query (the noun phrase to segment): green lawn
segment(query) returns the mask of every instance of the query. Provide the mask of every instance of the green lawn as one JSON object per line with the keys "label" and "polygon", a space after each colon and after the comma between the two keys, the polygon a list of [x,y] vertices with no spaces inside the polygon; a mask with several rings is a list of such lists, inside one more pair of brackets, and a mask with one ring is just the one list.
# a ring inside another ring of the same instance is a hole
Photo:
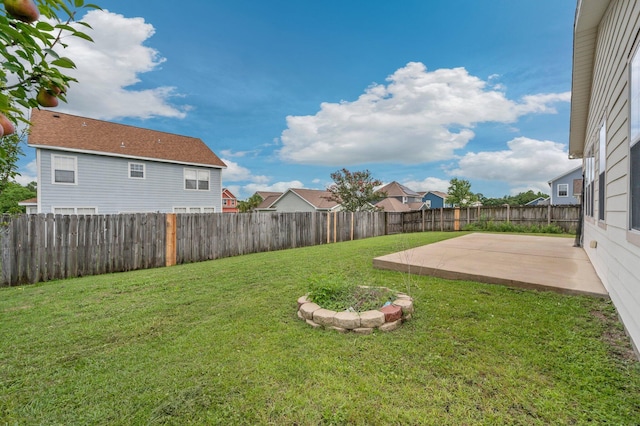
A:
{"label": "green lawn", "polygon": [[[610,300],[513,289],[507,287],[403,275],[371,268],[373,257],[459,235],[451,233],[426,233],[391,236],[315,247],[250,255],[176,267],[74,279],[0,290],[0,424],[298,424],[432,424],[436,425],[635,424],[640,423],[640,364],[635,360]],[[311,278],[321,275],[339,275],[366,285],[383,285],[412,294],[417,310],[413,319],[394,332],[359,335],[314,329],[296,318],[296,298],[306,293]]]}

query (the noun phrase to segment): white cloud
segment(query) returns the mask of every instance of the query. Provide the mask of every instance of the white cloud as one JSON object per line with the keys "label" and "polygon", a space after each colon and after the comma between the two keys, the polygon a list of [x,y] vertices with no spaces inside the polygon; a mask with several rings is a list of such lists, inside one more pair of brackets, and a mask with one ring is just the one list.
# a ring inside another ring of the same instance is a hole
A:
{"label": "white cloud", "polygon": [[251,174],[250,170],[242,166],[237,163],[224,158],[221,159],[228,167],[222,171],[222,178],[224,182],[228,181],[233,182],[251,180]]}
{"label": "white cloud", "polygon": [[549,193],[548,181],[553,178],[580,165],[579,161],[569,160],[565,144],[549,141],[543,141],[522,137],[517,137],[507,143],[508,149],[500,151],[490,152],[467,153],[458,161],[457,168],[446,171],[449,175],[453,176],[496,181],[505,181],[512,187],[511,192],[516,193],[530,189]]}
{"label": "white cloud", "polygon": [[271,184],[257,183],[253,183],[243,186],[243,191],[247,193],[253,194],[257,191],[261,191],[284,192],[291,188],[304,188],[304,184],[296,179],[292,181],[284,182],[278,182]]}
{"label": "white cloud", "polygon": [[15,177],[15,181],[21,185],[25,186],[31,182],[37,181],[37,164],[35,159],[28,163],[19,170],[20,175]]}
{"label": "white cloud", "polygon": [[488,122],[513,123],[522,115],[534,113],[554,113],[551,103],[568,101],[569,94],[550,94],[526,96],[520,103],[509,100],[502,91],[489,88],[487,82],[469,74],[464,68],[442,69],[429,72],[422,63],[411,62],[387,78],[388,84],[373,84],[354,102],[322,103],[319,112],[312,116],[287,116],[287,128],[281,134],[282,147],[278,153],[282,159],[293,163],[332,165],[349,165],[366,163],[395,162],[408,164],[447,160],[453,158],[455,151],[463,148],[474,136],[472,129],[477,123]]}
{"label": "white cloud", "polygon": [[421,181],[406,181],[402,184],[415,191],[421,192],[422,191],[436,191],[447,192],[449,185],[449,181],[433,177],[429,177]]}
{"label": "white cloud", "polygon": [[143,44],[155,33],[154,27],[142,18],[127,18],[122,15],[104,11],[93,10],[87,13],[82,20],[90,24],[93,30],[78,26],[79,29],[93,38],[93,43],[74,37],[65,37],[65,43],[69,46],[59,53],[72,59],[78,68],[66,72],[77,79],[79,83],[72,83],[67,95],[68,104],[61,103],[58,110],[101,119],[112,119],[125,117],[144,118],[159,116],[183,118],[189,107],[179,108],[170,104],[170,99],[177,96],[175,87],[164,86],[146,89],[134,89],[134,85],[140,82],[140,75],[155,70],[165,61],[156,50]]}

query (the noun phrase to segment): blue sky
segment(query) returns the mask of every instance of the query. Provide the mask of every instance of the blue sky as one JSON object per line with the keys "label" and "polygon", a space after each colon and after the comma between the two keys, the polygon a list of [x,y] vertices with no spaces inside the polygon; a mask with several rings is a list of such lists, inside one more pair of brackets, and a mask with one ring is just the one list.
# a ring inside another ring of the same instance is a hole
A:
{"label": "blue sky", "polygon": [[[97,0],[103,12],[91,12],[83,18],[93,26],[93,44],[71,39],[66,54],[79,65],[74,74],[79,81],[68,92],[69,103],[58,107],[59,111],[202,138],[229,166],[223,173],[223,184],[243,200],[257,190],[284,190],[290,187],[323,189],[331,182],[330,173],[343,167],[353,170],[369,169],[382,182],[398,181],[415,190],[446,190],[451,177],[469,179],[473,190],[494,198],[530,189],[548,191],[547,181],[579,164],[567,159],[574,0],[551,0],[333,1],[254,0],[173,2]],[[34,179],[34,151],[28,147],[21,168],[23,183]]]}

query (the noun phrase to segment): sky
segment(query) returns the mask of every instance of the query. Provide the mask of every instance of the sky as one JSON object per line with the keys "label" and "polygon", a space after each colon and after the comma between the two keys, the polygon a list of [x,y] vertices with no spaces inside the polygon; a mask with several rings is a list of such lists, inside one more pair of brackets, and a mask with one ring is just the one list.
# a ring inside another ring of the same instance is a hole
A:
{"label": "sky", "polygon": [[[198,0],[182,2],[95,0],[103,11],[91,11],[80,17],[93,28],[87,31],[95,43],[68,37],[65,53],[78,67],[70,73],[77,79],[56,111],[200,138],[229,166],[222,173],[223,184],[242,200],[259,191],[284,191],[289,188],[324,189],[332,183],[330,174],[338,169],[366,170],[385,183],[396,181],[416,191],[446,191],[452,178],[470,180],[472,192],[496,198],[529,190],[549,192],[548,181],[581,164],[568,158],[573,23],[576,2],[572,0],[322,0]],[[25,156],[20,162],[20,184],[36,180],[35,149],[25,147]]]}

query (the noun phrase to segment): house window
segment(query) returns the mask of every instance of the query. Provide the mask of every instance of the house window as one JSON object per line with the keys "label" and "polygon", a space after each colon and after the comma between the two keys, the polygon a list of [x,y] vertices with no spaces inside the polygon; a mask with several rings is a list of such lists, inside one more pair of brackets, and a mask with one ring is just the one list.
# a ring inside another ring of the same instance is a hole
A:
{"label": "house window", "polygon": [[594,217],[594,194],[595,166],[594,162],[593,153],[593,146],[590,146],[587,153],[584,166],[585,170],[584,183],[584,201],[585,215],[590,217]]}
{"label": "house window", "polygon": [[185,187],[186,190],[203,190],[208,191],[209,189],[210,172],[208,170],[184,169],[184,173]]}
{"label": "house window", "polygon": [[558,197],[567,197],[568,195],[568,189],[569,185],[567,184],[558,184],[557,191]]}
{"label": "house window", "polygon": [[82,215],[92,215],[97,213],[97,208],[93,207],[77,207],[79,208],[71,207],[56,207],[52,209],[54,214],[67,215],[75,215],[73,214]]}
{"label": "house window", "polygon": [[599,190],[598,195],[599,199],[598,206],[598,216],[599,220],[605,220],[605,209],[606,191],[605,187],[606,157],[606,125],[604,122],[599,133]]}
{"label": "house window", "polygon": [[213,207],[174,207],[173,210],[174,213],[211,213],[215,212],[215,208]]}
{"label": "house window", "polygon": [[630,194],[630,225],[631,229],[640,230],[640,129],[640,55],[637,49],[631,60],[630,93]]}
{"label": "house window", "polygon": [[52,155],[52,183],[57,184],[76,184],[77,164],[77,157],[70,156]]}
{"label": "house window", "polygon": [[144,179],[145,177],[145,165],[142,163],[129,163],[129,178],[138,179]]}

